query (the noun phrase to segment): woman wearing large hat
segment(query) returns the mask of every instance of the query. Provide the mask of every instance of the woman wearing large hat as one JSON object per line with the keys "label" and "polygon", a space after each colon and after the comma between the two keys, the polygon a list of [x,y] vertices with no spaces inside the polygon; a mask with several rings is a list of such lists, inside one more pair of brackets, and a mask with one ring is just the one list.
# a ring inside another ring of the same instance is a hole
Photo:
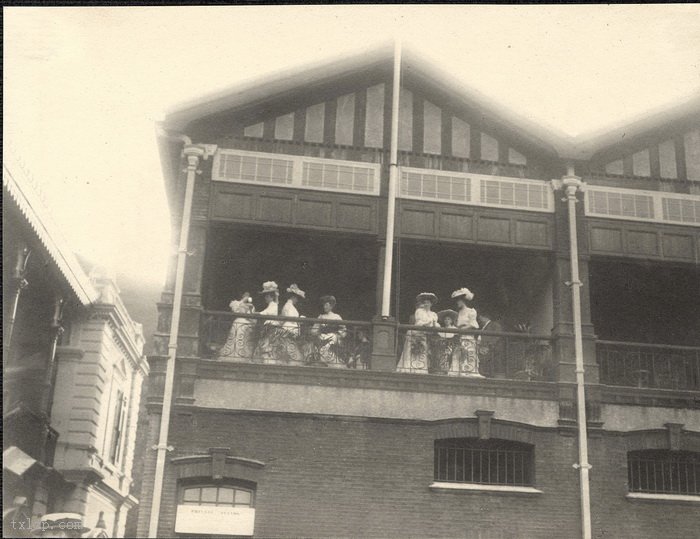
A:
{"label": "woman wearing large hat", "polygon": [[[274,344],[277,340],[279,333],[279,321],[267,319],[269,320],[263,320],[259,330],[260,332],[257,346],[254,353],[254,359],[267,364],[274,364],[279,363],[275,357]],[[279,289],[276,281],[268,281],[263,283],[262,288],[258,293],[263,297],[267,306],[258,314],[270,316],[278,316],[279,312]]]}
{"label": "woman wearing large hat", "polygon": [[[337,324],[315,324],[312,330],[317,339],[319,359],[321,363],[334,368],[346,368],[346,360],[340,352],[346,336],[346,326]],[[333,311],[336,305],[336,298],[331,295],[325,295],[320,298],[323,313],[318,316],[319,319],[328,320],[342,320],[342,317]]]}
{"label": "woman wearing large hat", "polygon": [[[479,372],[479,363],[477,349],[477,338],[473,335],[460,335],[459,346],[455,351],[453,358],[452,366],[448,374],[454,376],[463,376],[479,378],[483,377]],[[452,292],[451,297],[456,303],[458,314],[456,326],[461,329],[479,329],[479,325],[477,319],[477,311],[470,306],[473,299],[474,295],[468,288],[461,288]]]}
{"label": "woman wearing large hat", "polygon": [[234,300],[230,302],[229,306],[232,312],[238,315],[234,320],[231,326],[227,340],[218,355],[218,359],[237,362],[247,362],[251,361],[253,354],[253,332],[256,321],[240,315],[254,313],[255,309],[249,293],[245,291],[240,300]]}
{"label": "woman wearing large hat", "polygon": [[[280,359],[286,363],[299,364],[303,364],[303,357],[299,340],[300,336],[300,326],[298,322],[290,321],[284,321],[281,328],[282,332],[280,342]],[[281,311],[281,316],[295,318],[301,318],[297,306],[306,299],[306,295],[304,291],[299,288],[297,284],[292,284],[286,289],[287,295],[287,300]]]}
{"label": "woman wearing large hat", "polygon": [[[419,330],[407,330],[403,351],[396,370],[399,372],[428,373],[430,354],[430,340],[426,332]],[[422,292],[416,298],[416,309],[414,315],[415,320],[413,325],[429,327],[439,327],[438,318],[436,313],[432,311],[432,306],[436,304],[438,299],[435,294],[427,292]]]}

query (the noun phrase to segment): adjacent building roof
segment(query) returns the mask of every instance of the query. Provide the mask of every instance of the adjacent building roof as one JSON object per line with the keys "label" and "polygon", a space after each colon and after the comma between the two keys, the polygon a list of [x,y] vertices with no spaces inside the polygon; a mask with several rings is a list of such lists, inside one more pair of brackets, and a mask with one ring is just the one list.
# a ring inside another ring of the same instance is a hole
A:
{"label": "adjacent building roof", "polygon": [[3,187],[6,195],[18,209],[24,217],[39,241],[44,247],[71,289],[83,305],[89,304],[96,300],[99,294],[90,281],[88,276],[83,269],[45,206],[22,164],[10,155],[6,155],[3,161]]}

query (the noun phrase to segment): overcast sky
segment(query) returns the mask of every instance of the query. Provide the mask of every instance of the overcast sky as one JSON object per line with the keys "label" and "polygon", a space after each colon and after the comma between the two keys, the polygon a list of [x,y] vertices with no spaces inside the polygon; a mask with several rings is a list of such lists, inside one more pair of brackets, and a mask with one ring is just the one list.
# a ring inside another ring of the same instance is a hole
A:
{"label": "overcast sky", "polygon": [[154,135],[154,123],[174,104],[282,69],[350,53],[398,36],[421,55],[475,89],[535,121],[573,135],[626,122],[653,108],[674,104],[700,90],[700,5],[649,6],[309,6],[98,8],[4,8],[4,141],[25,161],[41,185],[53,215],[75,250],[101,263],[145,280],[162,281],[170,245],[168,215]]}

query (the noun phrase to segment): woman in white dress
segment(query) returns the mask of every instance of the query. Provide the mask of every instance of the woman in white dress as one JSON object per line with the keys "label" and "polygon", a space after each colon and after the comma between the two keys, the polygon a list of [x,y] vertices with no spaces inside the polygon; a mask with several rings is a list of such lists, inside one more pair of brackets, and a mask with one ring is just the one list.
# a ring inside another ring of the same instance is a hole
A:
{"label": "woman in white dress", "polygon": [[[281,331],[278,349],[280,358],[284,363],[295,364],[304,364],[304,357],[302,353],[300,339],[300,323],[292,321],[283,321],[281,327]],[[282,308],[280,315],[285,317],[302,318],[297,308],[301,301],[305,300],[305,292],[299,288],[296,284],[291,284],[286,290],[288,294],[286,302]]]}
{"label": "woman in white dress", "polygon": [[[477,337],[474,335],[460,335],[459,345],[455,351],[459,371],[458,375],[477,378],[484,378],[479,372],[479,362],[477,350]],[[457,323],[457,327],[461,329],[479,329],[479,325],[477,319],[477,312],[474,308],[470,307],[470,302],[474,299],[474,294],[466,288],[462,288],[452,293],[451,298],[456,301],[458,314]],[[449,373],[454,375],[454,371]]]}
{"label": "woman in white dress", "polygon": [[[312,330],[317,339],[318,345],[318,355],[321,363],[334,368],[347,368],[346,360],[340,353],[340,349],[346,337],[346,328],[344,325],[330,324],[315,324]],[[336,304],[336,299],[333,295],[321,296],[320,300],[324,312],[318,316],[319,319],[330,320],[342,320],[342,317],[333,311]]]}
{"label": "woman in white dress", "polygon": [[[234,319],[226,342],[219,353],[218,359],[237,362],[247,362],[251,361],[253,354],[253,336],[255,321],[242,316]],[[244,315],[256,312],[249,293],[245,292],[240,300],[233,300],[229,305],[233,313]]]}
{"label": "woman in white dress", "polygon": [[[430,353],[430,342],[432,339],[425,332],[418,330],[409,330],[406,334],[403,351],[397,367],[397,372],[406,372],[427,374],[428,372]],[[432,306],[436,304],[438,300],[436,295],[431,293],[422,293],[417,296],[416,300],[415,321],[412,325],[430,327],[439,327],[437,314],[431,310]]]}
{"label": "woman in white dress", "polygon": [[[277,334],[279,331],[279,321],[273,320],[264,320],[259,328],[259,337],[257,346],[254,354],[254,358],[267,364],[275,364],[279,362],[275,359],[274,349],[274,343],[277,339]],[[266,303],[266,308],[262,310],[259,314],[273,316],[278,316],[279,312],[279,307],[278,303],[279,295],[279,291],[277,283],[273,281],[264,282],[260,292]]]}

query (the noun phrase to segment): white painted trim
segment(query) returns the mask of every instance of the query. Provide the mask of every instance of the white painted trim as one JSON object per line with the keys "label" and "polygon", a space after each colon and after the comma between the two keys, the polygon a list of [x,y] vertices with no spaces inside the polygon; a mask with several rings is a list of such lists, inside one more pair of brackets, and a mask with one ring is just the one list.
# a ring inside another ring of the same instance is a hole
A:
{"label": "white painted trim", "polygon": [[[553,193],[548,182],[539,180],[480,174],[465,172],[461,172],[410,167],[400,167],[400,186],[402,186],[403,172],[433,175],[447,177],[459,177],[470,180],[469,191],[469,201],[450,200],[439,198],[428,198],[419,196],[403,194],[400,187],[398,196],[402,199],[426,201],[448,204],[454,204],[464,206],[473,206],[490,207],[544,213],[554,213],[554,202]],[[534,208],[527,206],[490,203],[483,201],[484,196],[480,183],[483,181],[504,182],[542,187],[545,193],[547,208]]]}
{"label": "white painted trim", "polygon": [[463,483],[441,482],[435,481],[428,486],[433,490],[448,490],[472,492],[519,494],[525,494],[536,495],[543,494],[543,491],[532,487],[501,485],[493,485],[473,483]]}
{"label": "white painted trim", "polygon": [[649,493],[631,492],[626,495],[626,498],[632,500],[637,500],[671,502],[683,502],[700,503],[700,496],[691,495],[669,494]]}
{"label": "white painted trim", "polygon": [[[308,156],[249,151],[232,149],[218,149],[214,156],[212,168],[212,180],[227,183],[238,183],[251,185],[276,187],[328,192],[336,192],[370,196],[378,196],[380,192],[381,174],[381,165],[376,163],[370,163],[358,161],[343,160],[320,158]],[[221,159],[221,155],[231,155],[248,156],[261,158],[285,160],[292,162],[292,179],[290,184],[276,183],[267,183],[241,179],[220,178],[218,173]],[[304,163],[315,163],[329,165],[359,167],[370,169],[373,176],[373,187],[371,191],[360,191],[349,189],[308,186],[303,184]]]}
{"label": "white painted trim", "polygon": [[[588,184],[585,190],[585,215],[593,217],[630,221],[648,222],[688,226],[700,227],[700,223],[696,223],[667,219],[663,217],[663,199],[689,200],[700,202],[700,196],[696,195],[673,193],[636,189],[612,187],[592,185]],[[591,210],[591,202],[592,198],[588,195],[593,191],[597,191],[607,193],[615,193],[623,195],[638,195],[651,197],[654,217],[650,218],[646,218],[633,216],[623,216],[598,213]]]}

